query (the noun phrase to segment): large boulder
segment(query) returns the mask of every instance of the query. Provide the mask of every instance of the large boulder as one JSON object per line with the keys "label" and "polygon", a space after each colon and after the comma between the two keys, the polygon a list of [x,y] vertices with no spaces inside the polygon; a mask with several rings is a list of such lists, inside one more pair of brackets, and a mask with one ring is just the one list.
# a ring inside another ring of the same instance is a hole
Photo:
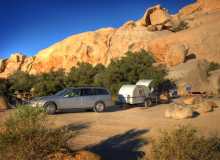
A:
{"label": "large boulder", "polygon": [[209,86],[208,91],[211,95],[212,94],[216,95],[220,93],[220,69],[213,71],[209,73],[210,77],[209,75],[208,79]]}
{"label": "large boulder", "polygon": [[203,92],[208,91],[209,87],[208,76],[207,69],[208,71],[208,64],[206,61],[200,60],[192,60],[182,64],[178,65],[174,67],[170,68],[167,78],[171,80],[176,81],[177,86],[178,90],[178,94],[182,95],[186,94],[185,86],[189,83],[192,87],[192,91],[195,92]]}
{"label": "large boulder", "polygon": [[167,55],[165,60],[166,64],[170,65],[171,66],[175,66],[184,62],[185,62],[185,60],[188,50],[186,46],[180,44],[176,44],[171,46],[170,46],[167,52]]}
{"label": "large boulder", "polygon": [[168,108],[165,112],[165,117],[168,118],[177,119],[181,119],[192,118],[194,114],[194,112],[191,106],[182,105],[178,104],[174,104]]}
{"label": "large boulder", "polygon": [[207,61],[201,60],[191,60],[187,62],[170,68],[167,78],[176,82],[178,90],[178,94],[183,96],[188,94],[187,93],[185,87],[189,83],[192,87],[192,92],[205,92],[208,94],[216,95],[219,94],[220,88],[220,70],[216,70],[208,73],[209,64]]}
{"label": "large boulder", "polygon": [[220,54],[218,54],[220,49],[220,29],[219,31],[220,25],[220,21],[218,21],[220,17],[220,11],[218,11],[218,12],[202,16],[199,21],[193,19],[191,23],[195,23],[192,28],[162,36],[155,39],[150,42],[148,46],[149,51],[153,53],[154,54],[156,59],[160,62],[164,62],[167,57],[168,51],[170,47],[176,44],[187,46],[188,50],[188,59],[194,58],[199,59],[205,59],[211,62],[215,62],[220,63]]}
{"label": "large boulder", "polygon": [[147,9],[143,17],[137,21],[136,22],[137,25],[142,26],[146,26],[149,31],[160,31],[164,29],[168,29],[168,30],[172,28],[175,24],[177,19],[176,17],[170,15],[167,9],[163,8],[159,5],[158,5],[151,7]]}
{"label": "large boulder", "polygon": [[208,112],[212,112],[214,107],[213,103],[207,102],[209,101],[204,101],[204,102],[194,105],[194,110],[200,114],[203,114]]}

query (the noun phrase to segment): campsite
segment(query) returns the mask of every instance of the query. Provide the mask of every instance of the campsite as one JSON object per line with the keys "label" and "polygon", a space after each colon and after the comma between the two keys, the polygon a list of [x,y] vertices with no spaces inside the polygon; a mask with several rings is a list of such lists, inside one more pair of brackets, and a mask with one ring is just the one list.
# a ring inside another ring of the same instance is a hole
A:
{"label": "campsite", "polygon": [[90,0],[0,0],[0,101],[0,160],[220,160],[220,18],[220,0],[137,0],[110,1]]}

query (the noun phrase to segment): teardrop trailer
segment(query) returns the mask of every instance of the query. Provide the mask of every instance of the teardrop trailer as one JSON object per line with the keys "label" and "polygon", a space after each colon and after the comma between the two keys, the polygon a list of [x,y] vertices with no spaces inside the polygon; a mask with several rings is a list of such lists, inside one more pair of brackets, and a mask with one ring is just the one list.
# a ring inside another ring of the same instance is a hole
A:
{"label": "teardrop trailer", "polygon": [[136,84],[132,85],[123,85],[120,89],[118,95],[118,100],[121,105],[129,104],[130,105],[140,104],[144,104],[145,107],[149,107],[152,106],[153,103],[157,104],[159,101],[159,95],[155,94],[153,94],[153,91],[150,86],[152,81],[153,80],[139,80]]}

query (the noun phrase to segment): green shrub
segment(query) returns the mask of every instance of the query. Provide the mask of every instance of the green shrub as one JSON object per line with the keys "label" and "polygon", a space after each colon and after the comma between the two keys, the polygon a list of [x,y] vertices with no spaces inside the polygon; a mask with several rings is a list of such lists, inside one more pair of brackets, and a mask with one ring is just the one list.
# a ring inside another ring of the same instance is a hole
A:
{"label": "green shrub", "polygon": [[0,96],[8,95],[9,93],[8,89],[9,85],[7,80],[3,79],[0,79]]}
{"label": "green shrub", "polygon": [[37,96],[45,96],[53,94],[62,89],[65,88],[65,77],[66,77],[65,73],[63,69],[59,69],[61,70],[53,71],[48,72],[50,73],[45,73],[35,76],[35,81],[38,83],[34,83],[32,87],[34,92],[34,95]]}
{"label": "green shrub", "polygon": [[2,127],[2,131],[0,133],[0,157],[3,157],[3,159],[7,159],[12,160],[10,159],[21,160],[38,160],[44,159],[48,154],[53,153],[57,151],[66,146],[66,142],[70,135],[65,129],[50,129],[46,128],[46,122],[47,118],[45,113],[43,109],[38,108],[26,107],[18,107],[14,113],[7,119]]}
{"label": "green shrub", "polygon": [[209,72],[213,71],[219,69],[220,69],[220,64],[219,63],[211,62],[210,64],[209,62],[208,71]]}
{"label": "green shrub", "polygon": [[182,126],[178,128],[177,129],[170,132],[164,131],[162,132],[160,137],[157,141],[153,141],[152,149],[151,150],[152,160],[219,160],[220,158],[220,140],[217,136],[213,136],[206,138],[204,137],[199,135],[196,129],[191,128],[191,127]]}
{"label": "green shrub", "polygon": [[36,84],[35,78],[36,77],[25,72],[19,71],[16,72],[12,75],[9,77],[10,88],[9,88],[11,92],[17,91],[19,90],[26,91],[30,91],[30,90],[32,87],[35,82]]}
{"label": "green shrub", "polygon": [[188,23],[183,21],[182,20],[179,24],[171,28],[171,31],[176,32],[178,32],[184,30],[188,28]]}
{"label": "green shrub", "polygon": [[155,62],[153,58],[150,54],[143,50],[142,51],[134,53],[130,52],[127,52],[123,58],[119,59],[113,59],[109,65],[104,71],[99,73],[96,77],[95,82],[100,85],[104,86],[109,89],[110,89],[113,94],[117,94],[118,91],[120,87],[124,84],[134,84],[140,79],[153,79],[153,84],[156,85],[163,81],[165,74],[166,76],[166,71],[160,68],[154,67],[153,64]]}

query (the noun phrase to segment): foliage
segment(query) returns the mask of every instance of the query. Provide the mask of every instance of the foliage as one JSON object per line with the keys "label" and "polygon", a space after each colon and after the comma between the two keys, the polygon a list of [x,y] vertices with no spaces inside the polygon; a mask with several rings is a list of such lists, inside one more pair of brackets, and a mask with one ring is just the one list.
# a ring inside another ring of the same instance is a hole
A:
{"label": "foliage", "polygon": [[8,95],[8,89],[9,85],[8,81],[4,79],[0,79],[0,96],[7,95]]}
{"label": "foliage", "polygon": [[165,70],[160,69],[152,66],[153,62],[154,64],[154,59],[147,53],[143,50],[142,51],[137,53],[127,52],[124,57],[120,59],[116,59],[112,60],[106,70],[96,76],[95,83],[104,86],[108,88],[112,91],[113,95],[117,93],[119,88],[124,84],[134,84],[140,79],[153,79],[154,85],[156,85],[160,83],[163,79],[166,74]]}
{"label": "foliage", "polygon": [[61,69],[57,71],[53,71],[37,75],[29,75],[28,73],[20,72],[20,71],[9,77],[10,85],[10,90],[14,91],[18,90],[27,91],[33,90],[35,96],[44,96],[56,93],[58,91],[66,87],[83,86],[102,86],[107,88],[114,94],[116,94],[121,85],[129,83],[130,84],[134,84],[140,79],[154,79],[153,84],[156,85],[160,83],[163,79],[166,74],[165,70],[153,66],[154,60],[148,53],[143,50],[142,51],[133,53],[128,51],[123,58],[117,59],[113,59],[107,67],[101,64],[94,66],[90,64],[86,63],[78,63],[77,66],[71,68],[70,72],[66,73]]}
{"label": "foliage", "polygon": [[188,28],[188,23],[184,21],[181,21],[180,23],[172,28],[171,31],[176,32],[178,32],[184,30]]}
{"label": "foliage", "polygon": [[151,150],[152,160],[169,160],[173,159],[178,160],[216,160],[220,159],[220,140],[219,138],[215,136],[211,136],[207,138],[204,137],[199,135],[196,129],[189,127],[185,126],[181,126],[178,128],[170,132],[164,131],[162,132],[160,137],[157,141],[153,141],[152,149]]}
{"label": "foliage", "polygon": [[11,92],[20,90],[24,91],[28,91],[32,88],[33,84],[37,81],[35,81],[35,77],[34,76],[29,74],[25,72],[19,71],[16,72],[12,75],[9,77],[10,88],[9,89]]}
{"label": "foliage", "polygon": [[53,94],[62,89],[65,87],[65,74],[64,70],[61,69],[57,71],[52,71],[48,73],[44,73],[40,75],[37,75],[36,78],[35,77],[37,83],[36,83],[32,86],[34,94],[34,95],[39,96],[44,96],[48,95]]}
{"label": "foliage", "polygon": [[213,71],[219,69],[220,69],[220,64],[219,63],[211,62],[210,64],[209,62],[208,71],[209,72]]}
{"label": "foliage", "polygon": [[5,159],[29,160],[36,159],[44,159],[48,154],[53,153],[57,151],[66,146],[66,142],[70,135],[66,130],[62,129],[50,129],[46,128],[46,115],[43,109],[39,108],[34,108],[26,106],[27,107],[21,106],[11,115],[6,120],[0,131],[0,157],[3,157]]}
{"label": "foliage", "polygon": [[86,63],[79,63],[78,62],[77,67],[72,67],[67,77],[65,83],[66,81],[66,86],[70,87],[73,86],[83,86],[94,85],[94,80],[95,76],[103,70],[106,68],[101,64],[99,64],[94,67],[90,64]]}

